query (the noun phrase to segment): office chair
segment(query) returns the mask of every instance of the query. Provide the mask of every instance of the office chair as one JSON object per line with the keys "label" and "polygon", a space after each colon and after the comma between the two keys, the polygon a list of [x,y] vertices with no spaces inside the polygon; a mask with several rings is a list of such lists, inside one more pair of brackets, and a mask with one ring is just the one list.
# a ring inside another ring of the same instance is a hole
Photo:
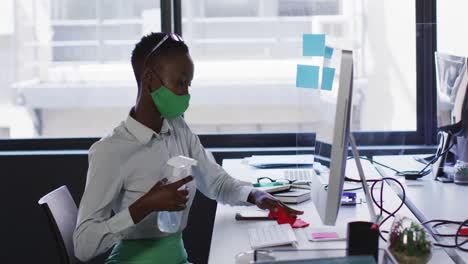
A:
{"label": "office chair", "polygon": [[73,233],[76,225],[77,217],[77,207],[71,195],[66,186],[62,186],[42,197],[38,202],[45,212],[54,236],[60,257],[60,263],[65,264],[77,264],[79,263],[74,254],[73,237]]}

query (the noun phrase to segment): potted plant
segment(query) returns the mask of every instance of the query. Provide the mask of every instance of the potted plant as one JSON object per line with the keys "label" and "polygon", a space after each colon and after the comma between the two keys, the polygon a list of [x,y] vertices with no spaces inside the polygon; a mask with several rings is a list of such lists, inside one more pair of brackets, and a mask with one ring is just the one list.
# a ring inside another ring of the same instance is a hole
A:
{"label": "potted plant", "polygon": [[425,264],[432,258],[432,244],[428,239],[426,231],[416,223],[410,219],[405,217],[401,218],[397,217],[392,226],[389,238],[389,250],[395,258],[401,264]]}

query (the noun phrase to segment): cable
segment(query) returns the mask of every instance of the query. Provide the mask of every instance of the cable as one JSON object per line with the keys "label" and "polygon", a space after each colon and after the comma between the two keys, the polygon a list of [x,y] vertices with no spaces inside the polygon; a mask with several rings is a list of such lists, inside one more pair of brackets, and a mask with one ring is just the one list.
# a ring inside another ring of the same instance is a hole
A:
{"label": "cable", "polygon": [[[404,187],[397,179],[389,177],[383,177],[380,181],[374,181],[371,187],[370,192],[371,198],[374,204],[379,208],[380,212],[380,217],[383,217],[384,212],[385,213],[389,215],[383,219],[379,224],[378,222],[379,230],[379,234],[380,238],[386,242],[387,242],[387,239],[381,234],[384,233],[389,233],[389,231],[384,230],[380,230],[380,226],[381,226],[392,217],[394,217],[404,205],[406,198],[406,192]],[[383,195],[384,195],[383,191],[384,185],[387,181],[393,181],[397,183],[401,189],[402,191],[402,197],[401,202],[397,208],[393,211],[389,211],[383,207]],[[379,182],[381,183],[380,194],[380,204],[376,199],[374,194],[374,190],[376,186]],[[371,206],[373,205],[368,205]]]}
{"label": "cable", "polygon": [[[406,178],[404,179],[409,179],[413,180],[429,175],[432,171],[432,169],[428,169],[431,165],[435,163],[440,157],[444,155],[453,148],[454,145],[457,145],[453,142],[447,149],[440,153],[439,154],[440,148],[438,148],[435,155],[434,156],[421,170],[417,171],[400,171],[392,167],[382,163],[375,161],[372,159],[365,157],[360,157],[361,159],[370,161],[372,164],[376,164],[388,169],[394,171],[396,176],[402,176]],[[353,182],[360,182],[360,180],[350,178],[345,176],[345,180]],[[377,181],[378,181],[378,179],[370,179],[366,181],[372,182]],[[348,159],[353,159],[353,157],[348,157]],[[442,136],[442,140],[444,140],[443,138]]]}
{"label": "cable", "polygon": [[[406,192],[404,186],[397,180],[393,178],[386,177],[382,179],[382,187],[386,180],[394,181],[395,182],[398,184],[402,191],[402,197],[401,202],[397,208],[392,212],[390,212],[384,209],[383,206],[383,193],[381,189],[381,205],[380,207],[382,211],[388,214],[388,215],[386,218],[381,221],[379,225],[381,225],[386,222],[390,218],[395,216],[398,211],[402,208],[405,202],[406,198]],[[373,196],[373,191],[375,187],[376,183],[375,182],[371,188],[371,193]]]}
{"label": "cable", "polygon": [[[389,166],[373,160],[369,158],[365,157],[360,157],[360,159],[367,160],[374,164],[374,163],[386,168],[387,168],[395,172],[396,173],[397,173],[401,172]],[[356,182],[358,183],[363,182],[359,179],[354,179],[347,176],[345,176],[345,181],[352,182]],[[376,182],[381,181],[381,178],[376,178],[372,179],[366,179],[367,182]],[[353,159],[355,158],[351,156],[347,158],[348,160]]]}
{"label": "cable", "polygon": [[359,190],[363,188],[362,186],[360,187],[346,189],[342,190],[345,191],[349,192]]}
{"label": "cable", "polygon": [[[359,190],[363,188],[362,185],[361,187],[357,187],[353,188],[343,189],[343,191],[347,192]],[[325,191],[328,191],[328,185],[325,185],[324,187]]]}
{"label": "cable", "polygon": [[[380,192],[380,213],[379,218],[382,217],[383,217],[383,211],[384,213],[383,206],[383,194],[384,184],[385,184],[383,180],[381,185]],[[376,185],[376,182],[374,182],[373,185],[375,187],[374,185]],[[371,188],[372,190],[372,187]]]}
{"label": "cable", "polygon": [[462,248],[462,246],[468,242],[468,239],[467,239],[463,242],[459,244],[458,241],[458,240],[460,236],[460,232],[465,225],[468,224],[468,219],[466,219],[460,224],[456,232],[455,237],[455,244],[459,250],[461,250],[465,252],[468,252],[468,249]]}
{"label": "cable", "polygon": [[395,172],[396,173],[400,173],[400,171],[396,169],[382,163],[376,161],[372,159],[365,157],[361,157],[361,159],[367,160],[371,162],[372,164],[376,164],[388,169],[389,169]]}
{"label": "cable", "polygon": [[[433,226],[434,227],[436,227],[441,225],[452,224],[460,225],[463,222],[459,221],[455,221],[442,219],[434,219],[422,223],[422,225],[426,225],[430,223],[438,223]],[[468,224],[465,224],[465,226],[468,226]]]}
{"label": "cable", "polygon": [[[435,236],[446,237],[454,237],[457,235],[455,234],[434,234]],[[468,235],[459,235],[459,237],[468,237]]]}
{"label": "cable", "polygon": [[[352,182],[360,183],[363,181],[359,179],[355,179],[345,176],[345,181]],[[382,179],[366,179],[367,182],[378,182]]]}
{"label": "cable", "polygon": [[435,236],[446,237],[454,237],[455,241],[455,244],[450,244],[434,243],[435,246],[438,246],[446,248],[455,248],[465,252],[468,252],[468,248],[461,247],[468,243],[468,238],[466,238],[463,242],[459,243],[459,238],[462,237],[468,237],[468,235],[462,234],[461,233],[462,228],[468,226],[468,218],[464,221],[460,222],[461,221],[455,221],[440,219],[436,219],[428,221],[422,223],[422,225],[426,225],[432,223],[436,223],[430,229],[434,229],[439,226],[446,225],[459,225],[455,234],[435,234]]}
{"label": "cable", "polygon": [[[394,178],[388,177],[384,177],[377,179],[366,179],[367,182],[372,182],[370,191],[372,202],[378,207],[380,211],[379,218],[383,216],[383,212],[389,215],[379,223],[379,227],[383,224],[396,214],[403,206],[406,198],[406,193],[403,185],[399,181]],[[402,190],[403,194],[402,202],[400,204],[397,209],[392,212],[386,210],[383,206],[383,191],[384,185],[386,180],[388,180],[396,182]],[[380,195],[380,204],[376,199],[374,195],[374,191],[375,187],[378,182],[381,182]],[[394,172],[398,173],[399,171],[391,167],[381,163],[373,161],[373,160],[366,157],[360,157],[361,159],[368,160],[372,163],[374,163],[394,171]],[[345,176],[345,181],[356,182],[362,182],[362,180],[355,179]],[[388,233],[388,231],[380,231],[379,236],[386,242],[387,240],[383,237],[382,233]],[[348,157],[348,159],[353,159],[353,157]],[[371,206],[373,205],[368,205]]]}
{"label": "cable", "polygon": [[432,169],[426,169],[430,166],[436,162],[440,157],[444,155],[449,151],[450,151],[453,146],[457,144],[453,143],[446,149],[446,150],[438,154],[436,154],[434,158],[424,166],[421,170],[417,171],[401,171],[395,174],[398,176],[404,176],[405,178],[414,179],[420,178],[425,176],[431,173]]}
{"label": "cable", "polygon": [[[382,163],[375,161],[372,159],[364,156],[360,156],[360,159],[365,160],[367,160],[374,164],[374,163],[391,170],[397,173],[401,171],[396,170],[396,169]],[[352,156],[350,156],[346,159],[349,160],[354,159],[354,157]]]}

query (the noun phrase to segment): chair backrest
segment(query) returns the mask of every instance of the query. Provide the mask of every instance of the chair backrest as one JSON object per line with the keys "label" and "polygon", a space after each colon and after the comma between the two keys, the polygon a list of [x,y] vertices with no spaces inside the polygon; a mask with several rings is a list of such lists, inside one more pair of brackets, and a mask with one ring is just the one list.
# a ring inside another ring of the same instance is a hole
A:
{"label": "chair backrest", "polygon": [[42,197],[38,202],[45,211],[49,221],[57,245],[61,260],[61,263],[72,264],[78,263],[78,262],[74,254],[73,237],[73,233],[76,225],[77,217],[77,207],[67,187],[66,186],[62,186]]}

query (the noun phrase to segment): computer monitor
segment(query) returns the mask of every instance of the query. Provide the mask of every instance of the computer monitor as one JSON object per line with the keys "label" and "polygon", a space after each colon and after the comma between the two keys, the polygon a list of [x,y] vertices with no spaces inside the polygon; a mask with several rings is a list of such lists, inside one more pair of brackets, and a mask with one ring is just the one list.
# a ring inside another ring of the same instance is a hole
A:
{"label": "computer monitor", "polygon": [[313,201],[324,225],[334,225],[336,221],[338,212],[340,207],[344,183],[346,162],[347,158],[350,128],[350,115],[352,102],[353,60],[353,53],[349,50],[342,50],[334,48],[332,58],[324,60],[323,74],[329,69],[334,69],[335,77],[333,78],[332,87],[323,87],[330,84],[322,83],[320,94],[320,120],[316,135],[315,154],[314,159],[329,169],[327,173],[322,173],[313,178],[311,195]]}
{"label": "computer monitor", "polygon": [[[437,52],[435,52],[435,59],[437,86],[437,125],[439,132],[439,146],[437,155],[439,155],[433,164],[432,171],[433,178],[444,181],[451,181],[445,175],[443,168],[453,166],[457,159],[459,160],[468,161],[467,148],[468,150],[468,130],[466,127],[468,124],[468,61],[466,57],[453,55]],[[445,151],[456,141],[456,146],[449,151]],[[430,157],[431,161],[434,158]]]}
{"label": "computer monitor", "polygon": [[467,58],[465,57],[451,55],[438,52],[435,52],[436,75],[437,81],[437,127],[441,130],[456,135],[460,135],[463,131],[463,117],[466,113],[466,109],[465,105],[468,81]]}

